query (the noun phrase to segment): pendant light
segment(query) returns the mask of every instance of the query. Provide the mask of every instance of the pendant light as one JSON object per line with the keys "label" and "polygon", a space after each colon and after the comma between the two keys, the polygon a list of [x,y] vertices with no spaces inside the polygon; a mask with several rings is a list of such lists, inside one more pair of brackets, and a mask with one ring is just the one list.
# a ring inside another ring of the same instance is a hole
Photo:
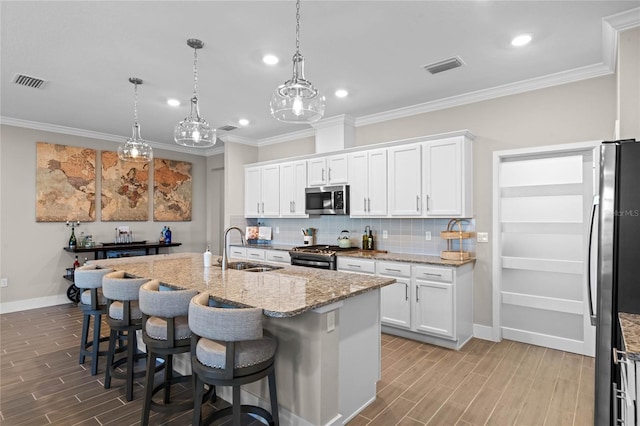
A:
{"label": "pendant light", "polygon": [[273,92],[270,104],[271,115],[279,121],[290,123],[311,123],[321,119],[324,113],[325,103],[325,99],[311,83],[305,79],[304,72],[304,57],[299,53],[300,7],[300,0],[296,0],[296,51],[293,57],[293,74],[292,78],[281,85]]}
{"label": "pendant light", "polygon": [[195,39],[187,39],[187,45],[194,49],[194,61],[193,65],[194,81],[194,89],[191,104],[190,114],[174,128],[174,140],[180,145],[191,147],[207,148],[216,144],[216,130],[209,125],[205,119],[200,116],[198,104],[197,89],[198,76],[197,69],[197,50],[202,48],[204,44],[201,40]]}
{"label": "pendant light", "polygon": [[134,86],[134,124],[132,128],[132,137],[128,139],[118,147],[118,156],[121,160],[133,162],[149,162],[153,157],[153,152],[151,146],[140,137],[140,126],[138,122],[137,111],[138,94],[137,93],[137,86],[143,84],[143,80],[132,76],[129,80]]}

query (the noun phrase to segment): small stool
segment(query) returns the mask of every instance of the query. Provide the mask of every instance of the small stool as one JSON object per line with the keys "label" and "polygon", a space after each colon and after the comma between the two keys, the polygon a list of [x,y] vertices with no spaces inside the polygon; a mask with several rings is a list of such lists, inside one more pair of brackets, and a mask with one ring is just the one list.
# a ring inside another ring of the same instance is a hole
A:
{"label": "small stool", "polygon": [[[263,335],[262,318],[262,309],[256,308],[233,309],[209,306],[209,294],[203,293],[194,297],[190,302],[188,318],[190,328],[192,333],[191,344],[192,371],[195,387],[192,425],[201,424],[202,398],[205,384],[217,386],[231,386],[233,390],[232,406],[215,412],[202,422],[206,424],[212,421],[231,415],[234,426],[241,426],[241,413],[250,413],[260,416],[271,425],[279,425],[277,397],[274,364],[277,343],[273,337]],[[241,405],[240,394],[241,385],[257,381],[268,376],[271,413],[261,407],[249,405]]]}
{"label": "small stool", "polygon": [[[107,354],[107,351],[100,351],[100,343],[108,341],[108,337],[100,338],[102,314],[106,314],[106,300],[102,293],[102,284],[103,276],[114,271],[111,269],[103,268],[93,265],[86,265],[76,269],[74,273],[74,283],[81,291],[80,299],[78,306],[83,313],[83,323],[80,346],[79,363],[83,365],[87,356],[92,358],[91,367],[91,375],[96,375],[98,367],[98,358]],[[93,336],[93,340],[89,342],[89,329],[92,316],[94,321]]]}
{"label": "small stool", "polygon": [[[111,329],[110,333],[105,376],[104,388],[109,389],[111,385],[111,378],[126,379],[126,399],[130,402],[133,398],[133,379],[144,376],[145,370],[134,371],[134,361],[146,358],[146,353],[138,353],[136,331],[141,330],[142,314],[138,306],[139,290],[142,285],[150,279],[144,278],[133,278],[127,275],[122,271],[116,271],[103,276],[103,293],[107,300],[107,322]],[[116,350],[116,340],[122,341],[126,337],[126,346],[121,345]],[[126,356],[115,359],[115,355],[126,350]],[[116,369],[122,366],[126,371],[120,372]]]}
{"label": "small stool", "polygon": [[[197,294],[197,290],[173,290],[160,284],[159,280],[153,280],[141,285],[139,293],[139,306],[142,313],[142,337],[147,349],[147,367],[145,385],[145,396],[142,412],[142,425],[146,426],[149,422],[150,410],[170,412],[177,412],[192,409],[193,405],[191,401],[180,404],[170,404],[171,385],[182,382],[191,381],[191,376],[173,376],[173,354],[190,352],[190,341],[191,335],[187,318],[190,300]],[[164,380],[159,386],[154,386],[155,365],[158,357],[164,359]],[[153,401],[153,396],[164,388],[164,404]]]}

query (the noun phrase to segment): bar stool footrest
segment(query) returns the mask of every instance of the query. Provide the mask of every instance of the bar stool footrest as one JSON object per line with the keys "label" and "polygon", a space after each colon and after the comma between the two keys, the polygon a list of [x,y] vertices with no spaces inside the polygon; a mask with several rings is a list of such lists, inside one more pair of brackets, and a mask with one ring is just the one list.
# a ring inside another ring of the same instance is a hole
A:
{"label": "bar stool footrest", "polygon": [[[270,412],[266,410],[261,407],[250,405],[241,405],[241,413],[246,414],[254,414],[260,417],[264,420],[270,425],[274,425],[273,417]],[[224,408],[218,411],[213,412],[210,416],[203,420],[202,424],[210,424],[216,420],[224,418],[232,415],[233,410],[233,406]]]}

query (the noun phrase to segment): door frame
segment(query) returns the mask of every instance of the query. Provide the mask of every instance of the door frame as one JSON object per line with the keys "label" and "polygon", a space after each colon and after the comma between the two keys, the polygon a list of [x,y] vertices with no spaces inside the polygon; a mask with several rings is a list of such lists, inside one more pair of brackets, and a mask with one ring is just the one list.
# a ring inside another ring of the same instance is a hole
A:
{"label": "door frame", "polygon": [[492,341],[502,341],[501,324],[501,290],[502,286],[501,277],[501,256],[502,250],[500,226],[500,198],[499,175],[500,165],[503,160],[534,155],[570,153],[582,153],[589,150],[594,150],[594,155],[596,155],[595,148],[601,145],[602,140],[593,141],[532,147],[509,150],[497,151],[493,152],[493,178],[492,235],[491,239],[492,259],[492,319]]}

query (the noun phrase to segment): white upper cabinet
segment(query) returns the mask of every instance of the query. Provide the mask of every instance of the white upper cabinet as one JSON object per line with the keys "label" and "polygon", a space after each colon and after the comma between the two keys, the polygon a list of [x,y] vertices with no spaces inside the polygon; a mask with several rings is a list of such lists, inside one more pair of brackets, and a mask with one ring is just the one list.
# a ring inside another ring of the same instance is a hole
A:
{"label": "white upper cabinet", "polygon": [[348,168],[349,172],[348,179],[350,187],[350,214],[352,217],[365,216],[387,216],[387,149],[374,149],[376,150],[362,151],[353,153],[348,156]]}
{"label": "white upper cabinet", "polygon": [[422,180],[421,176],[422,164],[422,144],[412,144],[410,145],[403,145],[389,148],[389,171],[388,175],[389,189],[389,213],[393,216],[421,216],[423,212],[422,205]]}
{"label": "white upper cabinet", "polygon": [[307,160],[297,161],[280,164],[280,213],[282,217],[309,217],[305,213],[305,190],[307,179]]}
{"label": "white upper cabinet", "polygon": [[327,157],[315,158],[307,160],[308,174],[308,186],[321,186],[337,184],[343,184],[347,183],[348,176],[347,171],[347,155],[334,155]]}
{"label": "white upper cabinet", "polygon": [[250,167],[245,168],[245,217],[255,218],[260,217],[279,217],[280,213],[279,206],[280,208],[279,193],[280,187],[279,183],[280,179],[280,165],[273,165]]}
{"label": "white upper cabinet", "polygon": [[473,216],[472,199],[472,160],[471,141],[463,136],[423,143],[423,174],[424,196],[423,205],[425,217],[469,217]]}

